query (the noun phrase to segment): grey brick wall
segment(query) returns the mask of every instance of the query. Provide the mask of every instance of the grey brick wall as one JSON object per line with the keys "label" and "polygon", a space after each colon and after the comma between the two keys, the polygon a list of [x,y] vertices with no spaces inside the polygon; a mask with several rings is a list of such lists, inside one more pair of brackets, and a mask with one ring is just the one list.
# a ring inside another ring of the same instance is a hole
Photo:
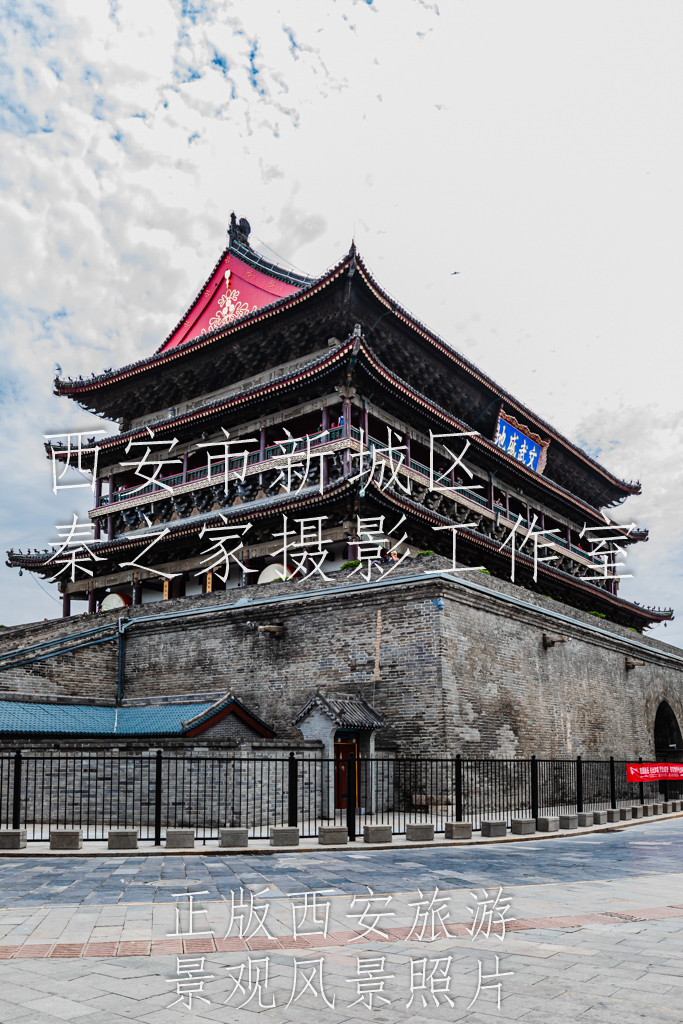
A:
{"label": "grey brick wall", "polygon": [[[402,582],[394,586],[344,588],[323,583],[280,583],[126,609],[131,618],[184,610],[205,610],[252,597],[254,603],[211,614],[140,623],[126,631],[126,698],[232,690],[283,738],[301,736],[290,723],[315,688],[359,692],[377,707],[388,725],[377,737],[377,749],[426,756],[461,754],[472,757],[557,757],[581,755],[588,758],[654,756],[653,723],[658,704],[666,698],[683,726],[683,651],[479,573],[466,575],[479,589],[453,579],[425,577],[424,570],[447,570],[449,563],[435,555],[400,567]],[[0,692],[39,699],[73,696],[112,701],[116,693],[116,645],[114,641],[0,674]],[[4,630],[0,638],[1,653],[117,618],[111,614],[52,621]],[[281,639],[248,628],[246,623],[285,625]],[[543,633],[566,634],[570,640],[545,650]],[[627,672],[626,655],[634,656],[646,663]],[[555,621],[553,612],[567,616],[569,621]],[[378,612],[381,616],[378,652]]]}

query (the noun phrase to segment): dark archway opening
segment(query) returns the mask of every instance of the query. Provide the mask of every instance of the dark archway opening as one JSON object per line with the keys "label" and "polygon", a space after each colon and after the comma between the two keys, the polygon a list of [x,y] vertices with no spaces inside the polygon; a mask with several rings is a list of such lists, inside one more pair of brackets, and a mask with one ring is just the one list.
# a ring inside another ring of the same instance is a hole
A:
{"label": "dark archway opening", "polygon": [[677,761],[683,760],[683,741],[680,728],[675,714],[667,701],[662,701],[659,706],[655,718],[654,733],[656,760]]}

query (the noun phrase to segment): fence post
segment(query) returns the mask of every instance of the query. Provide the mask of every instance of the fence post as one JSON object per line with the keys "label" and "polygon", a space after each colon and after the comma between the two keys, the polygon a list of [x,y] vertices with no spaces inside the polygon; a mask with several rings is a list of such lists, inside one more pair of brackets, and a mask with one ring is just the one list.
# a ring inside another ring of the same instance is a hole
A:
{"label": "fence post", "polygon": [[161,807],[162,785],[162,754],[161,750],[156,750],[155,777],[155,795],[154,818],[154,842],[155,846],[161,846]]}
{"label": "fence post", "polygon": [[292,827],[296,827],[298,819],[298,764],[294,752],[290,750],[288,768],[288,826]]}
{"label": "fence post", "polygon": [[[644,806],[644,783],[641,781],[639,784],[639,790],[640,804]],[[643,759],[641,756],[638,761],[642,763]]]}
{"label": "fence post", "polygon": [[455,789],[456,811],[456,821],[462,821],[463,804],[462,797],[462,767],[461,754],[456,754],[455,771]]}
{"label": "fence post", "polygon": [[531,772],[531,816],[535,821],[538,817],[538,763],[535,754],[531,756],[530,768]]}
{"label": "fence post", "polygon": [[347,784],[346,788],[347,812],[347,823],[348,837],[351,842],[356,841],[356,761],[354,756],[348,757],[347,768]]}
{"label": "fence post", "polygon": [[610,803],[612,809],[616,809],[616,789],[615,766],[614,758],[612,755],[610,758]]}
{"label": "fence post", "polygon": [[20,829],[21,805],[22,758],[21,751],[16,751],[14,758],[13,794],[12,829]]}
{"label": "fence post", "polygon": [[583,812],[583,777],[582,760],[581,756],[577,756],[576,763],[576,796],[577,812]]}

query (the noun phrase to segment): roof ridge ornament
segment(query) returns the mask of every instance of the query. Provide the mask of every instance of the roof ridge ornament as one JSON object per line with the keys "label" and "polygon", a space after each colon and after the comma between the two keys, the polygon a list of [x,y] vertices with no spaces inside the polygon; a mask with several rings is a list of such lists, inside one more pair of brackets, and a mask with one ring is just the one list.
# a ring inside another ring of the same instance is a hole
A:
{"label": "roof ridge ornament", "polygon": [[228,228],[229,244],[231,248],[236,242],[248,246],[249,246],[249,236],[251,231],[251,227],[249,221],[243,217],[237,222],[235,213],[231,210],[230,219],[230,223]]}

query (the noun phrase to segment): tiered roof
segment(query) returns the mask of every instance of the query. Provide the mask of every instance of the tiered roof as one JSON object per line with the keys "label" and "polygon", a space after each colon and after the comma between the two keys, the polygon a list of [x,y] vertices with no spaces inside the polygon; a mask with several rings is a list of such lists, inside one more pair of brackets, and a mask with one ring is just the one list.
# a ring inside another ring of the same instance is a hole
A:
{"label": "tiered roof", "polygon": [[[427,414],[459,424],[458,429],[477,429],[492,439],[501,403],[510,414],[551,441],[546,477],[595,507],[607,507],[641,491],[639,482],[624,482],[521,403],[399,305],[376,283],[354,246],[339,263],[315,280],[296,276],[263,261],[258,272],[260,285],[272,280],[272,288],[259,287],[259,298],[281,289],[287,293],[214,327],[202,326],[225,293],[224,266],[239,268],[241,282],[249,267],[262,259],[242,242],[232,242],[213,271],[201,296],[197,298],[183,319],[154,355],[85,380],[55,380],[55,394],[67,396],[94,413],[121,421],[125,429],[132,420],[158,411],[155,430],[178,429],[189,417],[175,417],[175,405],[249,377],[257,366],[260,371],[324,348],[331,333],[345,337],[357,321],[365,338],[361,357],[380,384],[398,387],[411,403],[421,403]],[[345,346],[281,380],[224,400],[200,402],[189,418],[197,422],[259,399],[315,374],[324,372],[349,355]],[[103,452],[118,443],[115,437],[100,443]]]}
{"label": "tiered roof", "polygon": [[[265,260],[248,243],[249,225],[232,217],[229,244],[184,317],[152,356],[84,380],[55,380],[55,391],[104,416],[120,419],[121,431],[98,442],[100,468],[118,465],[130,440],[145,440],[151,424],[157,441],[215,436],[221,426],[262,420],[273,413],[346,388],[352,382],[358,396],[373,396],[378,408],[410,425],[416,436],[474,430],[481,432],[471,439],[471,464],[539,506],[554,509],[569,522],[605,525],[600,509],[639,492],[639,484],[619,479],[488,377],[396,302],[377,283],[354,247],[334,266],[316,279],[295,274]],[[168,530],[163,549],[195,557],[201,528],[224,522],[249,522],[266,527],[280,513],[328,514],[339,525],[355,513],[358,487],[346,475],[323,488],[307,487],[297,493],[271,495],[217,510],[196,513],[152,528]],[[628,624],[643,625],[671,617],[671,611],[644,609],[549,563],[537,567],[541,590]],[[387,511],[405,513],[416,531],[412,542],[430,547],[431,528],[452,523],[433,503],[370,484],[363,491],[363,515]],[[501,412],[547,449],[547,465],[541,474],[495,444],[496,423]],[[485,554],[492,571],[508,575],[510,554],[490,531],[463,528],[461,535],[476,562]],[[150,530],[138,531],[130,528],[98,546],[98,553],[113,565],[149,544]],[[158,492],[106,504],[90,513],[95,518],[158,500]],[[11,553],[11,564],[50,574],[47,554]],[[647,539],[647,531],[630,531],[623,543]],[[532,564],[524,552],[516,558],[521,571]],[[188,482],[178,486],[184,491],[197,486]]]}

